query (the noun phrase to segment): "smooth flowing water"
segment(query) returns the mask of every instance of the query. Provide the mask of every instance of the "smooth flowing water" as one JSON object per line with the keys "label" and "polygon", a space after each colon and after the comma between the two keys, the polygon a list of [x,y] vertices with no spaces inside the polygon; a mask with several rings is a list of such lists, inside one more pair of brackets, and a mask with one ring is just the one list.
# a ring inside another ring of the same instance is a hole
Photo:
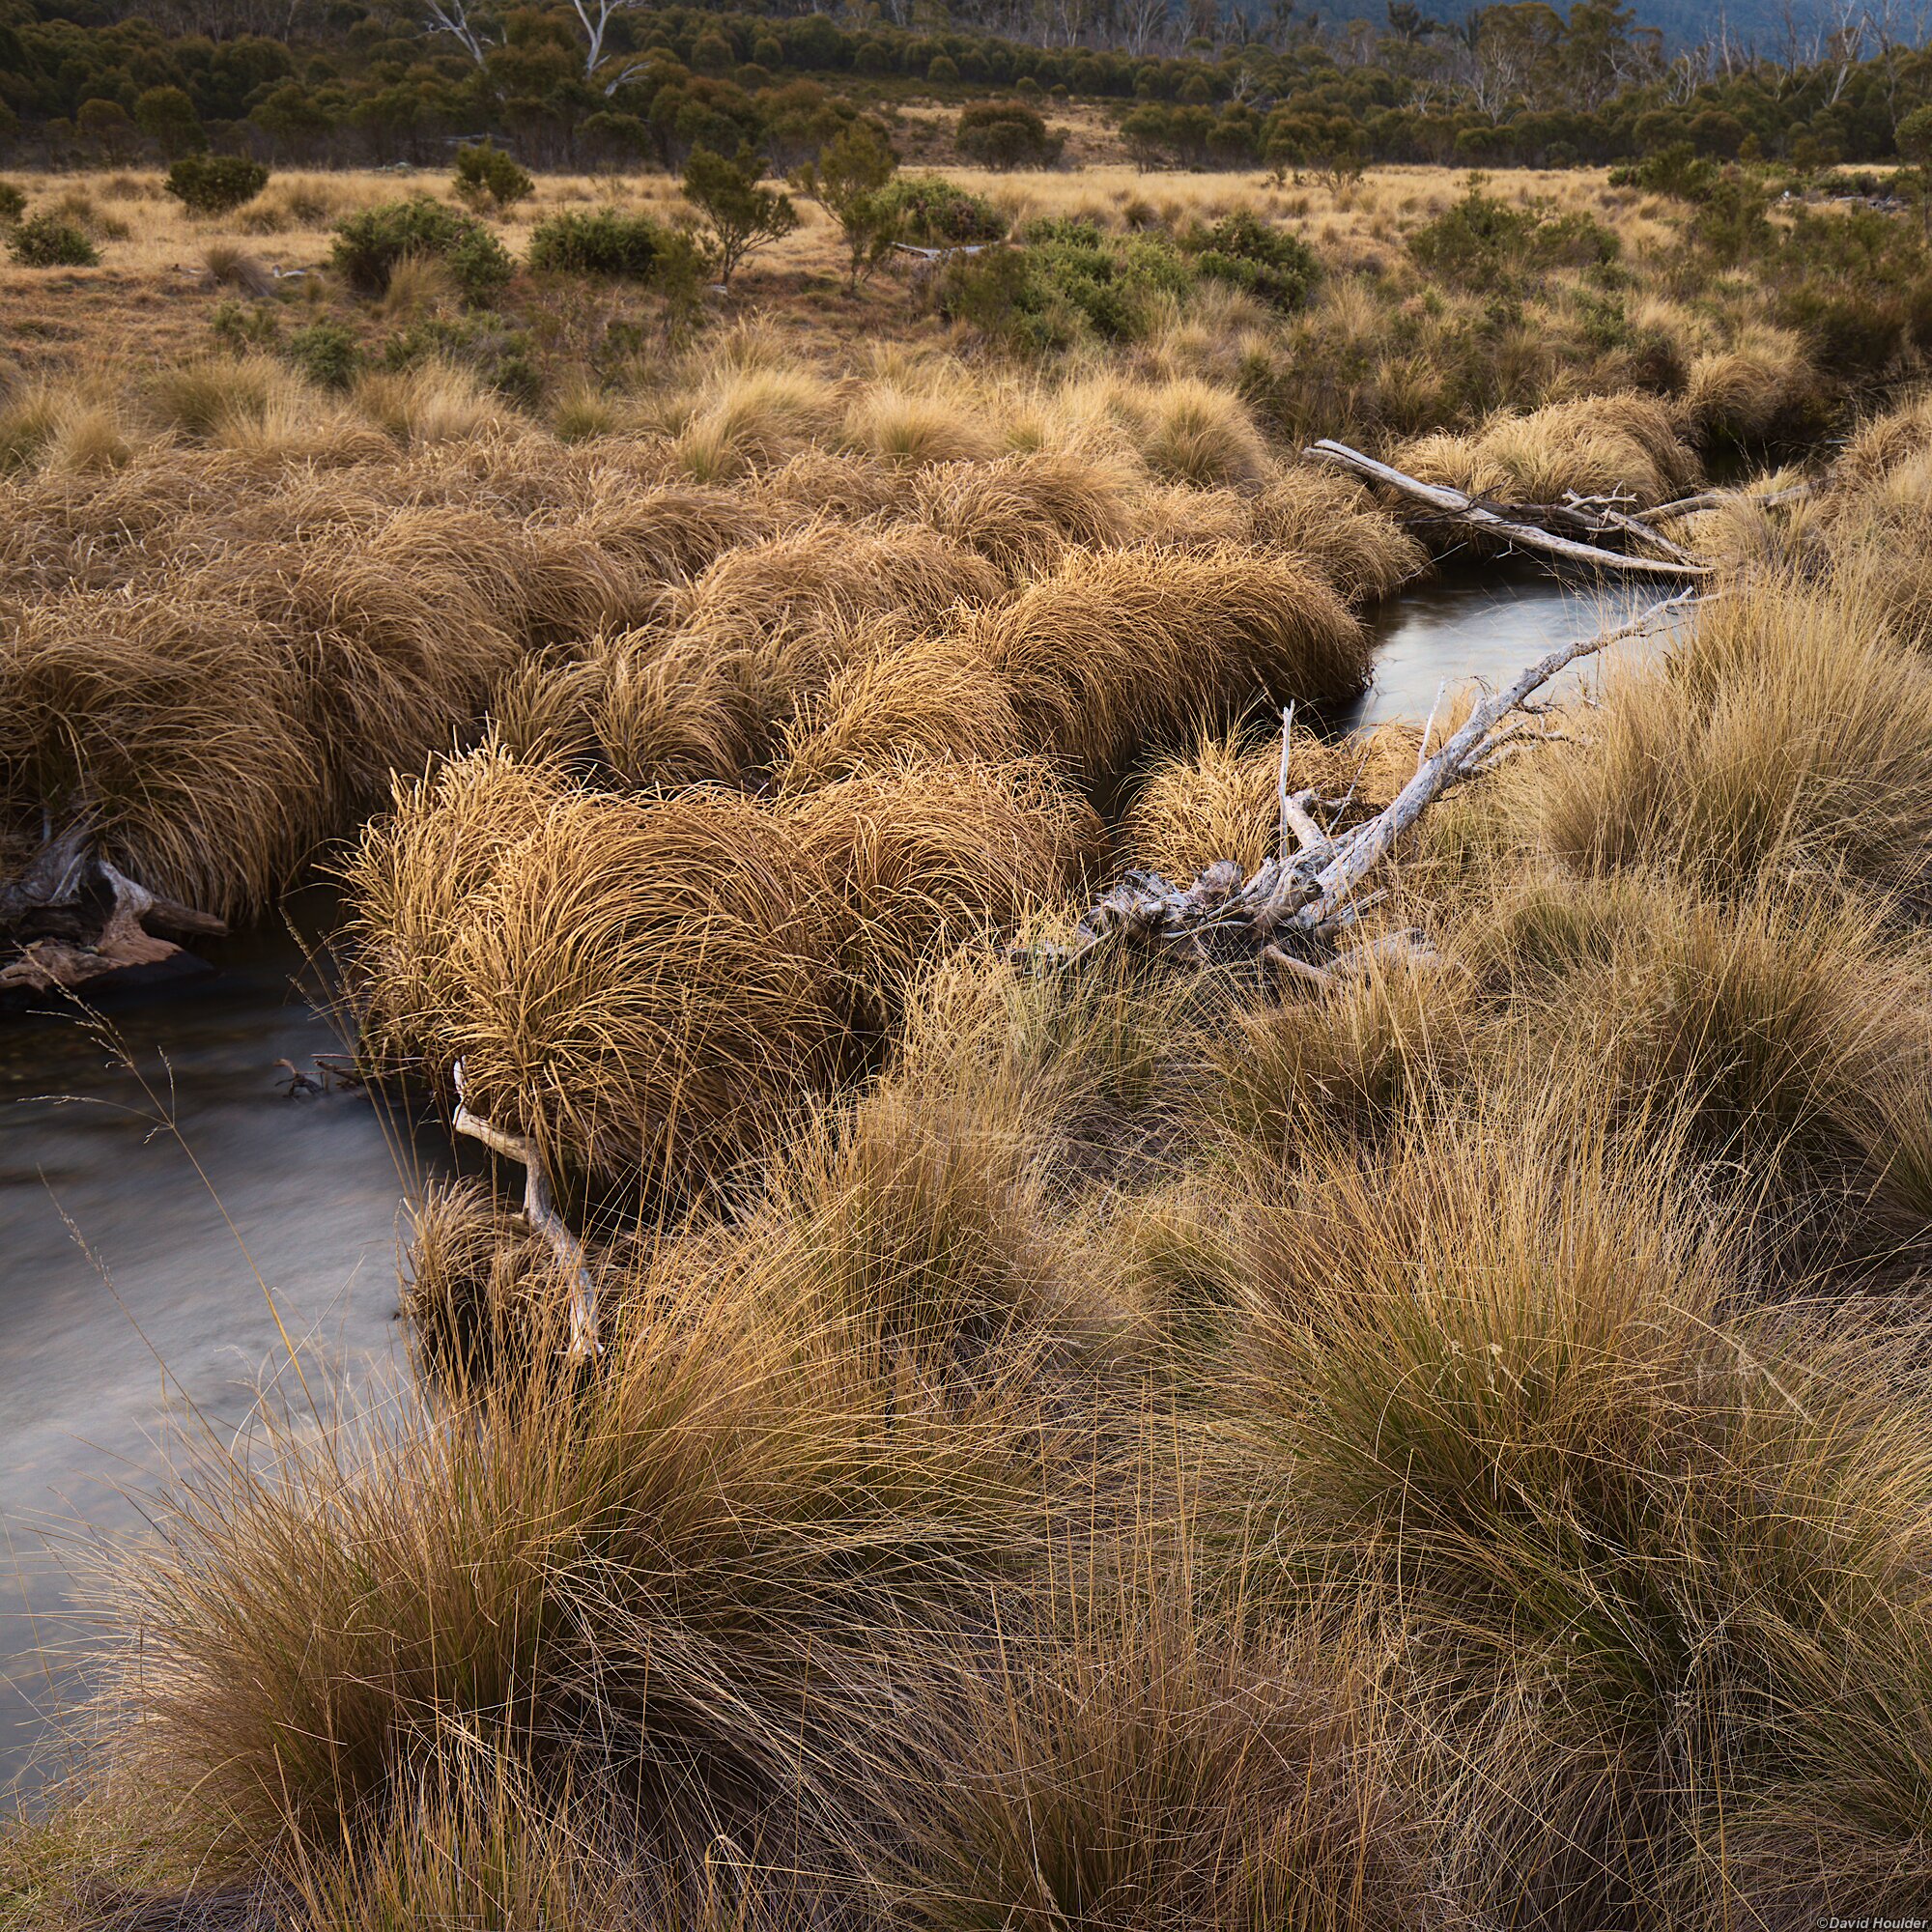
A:
{"label": "smooth flowing water", "polygon": [[[287,933],[262,931],[219,952],[214,974],[188,983],[102,1002],[113,1037],[71,1011],[0,1015],[0,1783],[35,1780],[47,1714],[72,1687],[75,1644],[87,1636],[70,1574],[80,1531],[108,1536],[140,1526],[141,1506],[183,1455],[245,1445],[266,1403],[306,1411],[308,1397],[291,1368],[291,1344],[326,1414],[401,1385],[396,1245],[402,1209],[428,1156],[357,1092],[285,1098],[284,1058],[301,1067],[339,1043],[327,1018],[295,989],[304,958]],[[1427,714],[1439,683],[1478,675],[1496,685],[1555,644],[1627,610],[1628,600],[1539,581],[1450,580],[1408,593],[1379,615],[1376,685],[1343,724]],[[302,929],[325,930],[330,909],[305,905]]]}
{"label": "smooth flowing water", "polygon": [[45,1771],[33,1749],[73,1678],[70,1658],[88,1633],[71,1575],[92,1537],[139,1527],[142,1500],[185,1455],[244,1453],[265,1406],[310,1415],[303,1377],[326,1416],[397,1382],[402,1366],[395,1241],[415,1155],[369,1098],[352,1090],[287,1098],[283,1058],[310,1071],[312,1055],[340,1045],[327,1018],[295,989],[304,956],[287,932],[259,931],[219,951],[215,972],[186,983],[101,998],[98,1024],[49,999],[0,1017],[0,1781],[33,1782]]}

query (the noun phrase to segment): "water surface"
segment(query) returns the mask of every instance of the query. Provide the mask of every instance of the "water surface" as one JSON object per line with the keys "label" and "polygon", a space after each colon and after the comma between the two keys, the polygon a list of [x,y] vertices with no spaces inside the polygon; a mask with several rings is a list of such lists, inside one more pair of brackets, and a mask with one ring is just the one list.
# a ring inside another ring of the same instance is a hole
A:
{"label": "water surface", "polygon": [[185,1447],[246,1445],[263,1402],[305,1413],[305,1392],[291,1367],[291,1344],[325,1413],[392,1384],[401,1347],[395,1246],[411,1154],[392,1146],[389,1122],[355,1091],[291,1100],[279,1058],[301,1065],[340,1044],[327,1019],[291,985],[304,959],[288,934],[262,931],[221,949],[217,971],[190,983],[102,997],[100,1027],[46,999],[38,1013],[0,1015],[0,1783],[45,1775],[31,1749],[71,1677],[67,1659],[85,1634],[67,1578],[76,1523],[112,1533],[139,1527],[139,1493],[153,1492]]}

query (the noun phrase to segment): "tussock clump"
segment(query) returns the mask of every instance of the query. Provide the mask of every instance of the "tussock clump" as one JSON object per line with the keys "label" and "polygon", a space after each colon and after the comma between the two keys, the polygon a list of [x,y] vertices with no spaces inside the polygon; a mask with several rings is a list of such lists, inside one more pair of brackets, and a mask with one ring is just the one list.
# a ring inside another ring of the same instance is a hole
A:
{"label": "tussock clump", "polygon": [[1122,544],[1131,528],[1130,499],[1136,481],[1124,467],[1055,451],[1014,455],[991,464],[948,464],[922,472],[914,486],[919,517],[942,534],[986,557],[1016,583],[1052,569],[1069,548],[1099,548]]}
{"label": "tussock clump", "polygon": [[1250,524],[1253,540],[1302,558],[1323,572],[1343,600],[1354,608],[1382,600],[1423,572],[1428,562],[1426,551],[1354,483],[1306,467],[1280,469],[1251,503]]}
{"label": "tussock clump", "polygon": [[1103,424],[1122,436],[1151,472],[1163,480],[1202,488],[1257,488],[1266,480],[1270,466],[1265,446],[1241,401],[1230,391],[1190,377],[1157,384],[1109,376],[1094,380],[1066,393],[1062,404],[1076,423]]}
{"label": "tussock clump", "polygon": [[675,470],[702,483],[724,482],[753,470],[770,469],[829,435],[840,417],[840,399],[836,385],[804,369],[754,367],[729,371],[703,393],[668,448]]}
{"label": "tussock clump", "polygon": [[[1833,1821],[1805,1839],[1806,1905],[1836,1895],[1871,1899],[1924,1848],[1923,1807],[1909,1794],[1927,1754],[1918,1689],[1907,1691],[1903,1735],[1881,1711],[1901,1651],[1922,1657],[1928,1602],[1906,1551],[1922,1548],[1932,1466],[1881,1366],[1721,1317],[1737,1282],[1724,1221],[1673,1177],[1668,1127],[1626,1158],[1560,1114],[1427,1121],[1374,1157],[1320,1150],[1246,1275],[1255,1318],[1229,1354],[1258,1459],[1309,1575],[1360,1575],[1400,1593],[1406,1627],[1450,1673],[1442,1687],[1443,1812],[1463,1841],[1453,1863],[1469,1905],[1538,1925],[1699,1922],[1710,1898],[1764,1903],[1754,1887],[1780,1837],[1773,1819]],[[1738,1819],[1762,1821],[1760,1847],[1732,1863]]]}
{"label": "tussock clump", "polygon": [[553,1344],[563,1344],[563,1326],[557,1316],[569,1287],[554,1251],[477,1180],[435,1180],[412,1208],[404,1311],[424,1364],[450,1387],[480,1386],[494,1377],[530,1367],[532,1338],[550,1330]]}
{"label": "tussock clump", "polygon": [[1575,866],[1593,868],[1663,865],[1695,872],[1721,893],[1764,874],[1922,894],[1932,882],[1932,830],[1923,804],[1932,793],[1932,675],[1923,657],[1894,644],[1873,624],[1856,581],[1815,593],[1747,585],[1708,608],[1660,669],[1634,668],[1608,681],[1601,705],[1587,716],[1585,742],[1526,760],[1506,790],[1512,814],[1535,838]]}
{"label": "tussock clump", "polygon": [[560,799],[521,841],[504,849],[451,947],[450,963],[461,990],[446,1036],[463,1060],[475,1110],[545,1145],[561,1163],[621,1186],[698,1196],[763,1150],[812,1095],[835,1082],[850,1051],[828,893],[807,842],[772,812],[730,793],[695,789],[647,804],[589,794]]}
{"label": "tussock clump", "polygon": [[969,633],[951,632],[895,642],[890,629],[879,644],[834,674],[821,696],[807,699],[783,729],[779,781],[786,791],[801,790],[906,758],[962,758],[997,764],[1018,757],[1024,749],[1021,724],[1004,686]]}
{"label": "tussock clump", "polygon": [[1008,1637],[996,1670],[967,1682],[947,1777],[910,1811],[919,1879],[908,1890],[908,1923],[946,1932],[995,1924],[1021,1932],[1129,1932],[1208,1925],[1246,1932],[1296,1925],[1399,1932],[1432,1923],[1421,1854],[1424,1841],[1394,1769],[1399,1745],[1377,1690],[1377,1654],[1362,1635],[1251,1634],[1229,1629],[1216,1609],[1190,1604],[1185,1571],[1157,1592],[1118,1580],[1082,1597],[1073,1632],[1046,1640]]}
{"label": "tussock clump", "polygon": [[1116,552],[1079,555],[978,622],[977,633],[1036,743],[1080,762],[1094,778],[1119,772],[1140,748],[1240,711],[1258,697],[1335,698],[1361,688],[1369,657],[1361,630],[1321,578],[1299,563],[1229,551],[1195,556]]}
{"label": "tussock clump", "polygon": [[564,788],[556,770],[522,761],[492,745],[438,764],[420,781],[395,782],[390,812],[366,826],[343,874],[354,909],[350,992],[362,1020],[364,1048],[375,1057],[427,1055],[433,1073],[442,1076],[463,1048],[452,1032],[465,987],[452,963],[453,944],[472,918],[504,852],[525,838],[560,798]]}
{"label": "tussock clump", "polygon": [[1727,349],[1694,356],[1690,362],[1684,403],[1691,437],[1706,450],[1715,445],[1758,444],[1795,426],[1804,413],[1819,407],[1818,383],[1800,341],[1788,332],[1767,327],[1743,330]]}
{"label": "tussock clump", "polygon": [[57,830],[77,814],[95,824],[103,855],[149,889],[225,918],[261,907],[319,830],[314,765],[321,751],[301,722],[304,695],[298,669],[260,620],[192,575],[161,580],[135,596],[93,591],[68,593],[25,608],[0,660],[0,797],[14,829],[38,845],[45,812]]}
{"label": "tussock clump", "polygon": [[368,371],[358,377],[352,391],[352,404],[378,428],[405,447],[515,433],[521,420],[497,398],[487,392],[469,371],[453,363],[430,360],[401,372]]}
{"label": "tussock clump", "polygon": [[[130,1789],[198,1862],[223,1870],[299,1856],[320,1872],[379,1846],[436,1753],[500,1748],[553,1795],[579,1776],[622,1818],[625,1872],[702,1901],[727,1835],[733,1879],[765,1857],[803,1886],[851,1872],[849,1848],[876,1820],[865,1772],[918,1732],[915,1633],[953,1629],[1001,1575],[1037,1555],[1040,1436],[983,1397],[971,1414],[943,1411],[756,1313],[738,1283],[630,1334],[590,1386],[573,1389],[548,1376],[442,1418],[371,1429],[352,1463],[342,1443],[309,1456],[289,1442],[271,1478],[228,1469],[172,1519],[170,1550],[129,1577],[128,1678],[141,1716],[119,1739]],[[702,1909],[639,1922],[707,1925]],[[878,1695],[882,1667],[903,1695]]]}
{"label": "tussock clump", "polygon": [[476,725],[493,686],[520,657],[517,630],[491,607],[488,590],[511,596],[521,549],[514,530],[500,530],[493,582],[484,559],[440,550],[440,518],[407,518],[360,547],[316,546],[248,588],[248,600],[279,638],[301,677],[302,718],[317,759],[316,784],[331,821],[383,796],[393,771],[414,768],[429,753],[449,747]]}
{"label": "tussock clump", "polygon": [[934,464],[984,461],[998,454],[1001,444],[998,429],[988,424],[985,406],[972,398],[921,393],[882,383],[866,386],[846,410],[843,427],[845,445],[856,452],[909,469]]}
{"label": "tussock clump", "polygon": [[780,467],[750,479],[743,492],[765,508],[777,528],[789,527],[826,518],[855,525],[904,506],[910,480],[900,469],[864,456],[820,450],[804,451]]}
{"label": "tussock clump", "polygon": [[1397,467],[1426,482],[1445,484],[1495,501],[1537,504],[1560,501],[1567,491],[1584,496],[1622,494],[1646,506],[1666,501],[1695,485],[1699,473],[1695,459],[1681,440],[1677,416],[1668,405],[1635,391],[1551,405],[1523,415],[1501,413],[1471,436],[1433,435],[1401,446],[1392,459]]}
{"label": "tussock clump", "polygon": [[1099,850],[1099,823],[1090,809],[1062,790],[1044,767],[1031,762],[997,766],[940,760],[905,763],[850,777],[809,793],[787,814],[813,872],[827,879],[844,906],[851,975],[893,1012],[922,964],[946,948],[992,929],[1011,929],[1042,906],[1077,890]]}
{"label": "tussock clump", "polygon": [[813,694],[847,660],[854,624],[895,612],[916,622],[935,622],[958,604],[988,604],[1003,594],[1005,585],[992,564],[943,536],[915,526],[858,530],[819,523],[729,552],[675,598],[669,614],[681,632],[716,653],[757,653],[777,704],[788,706]]}
{"label": "tussock clump", "polygon": [[603,782],[643,790],[739,781],[764,756],[767,735],[755,668],[743,653],[714,653],[702,639],[643,629],[592,639],[573,652],[553,654],[521,667],[498,688],[491,703],[491,714],[505,745],[527,759],[557,762]]}
{"label": "tussock clump", "polygon": [[[1136,862],[1174,880],[1190,880],[1216,859],[1233,859],[1249,874],[1279,845],[1280,743],[1231,733],[1204,738],[1189,757],[1163,759],[1137,789],[1122,825],[1124,843]],[[1292,742],[1288,779],[1291,792],[1312,787],[1324,800],[1348,801],[1341,823],[1351,823],[1386,805],[1414,774],[1421,747],[1419,727],[1395,723],[1335,741],[1297,731]],[[1459,721],[1452,705],[1431,732],[1431,747],[1438,746]]]}
{"label": "tussock clump", "polygon": [[83,474],[115,469],[128,462],[132,453],[116,410],[110,404],[74,389],[40,384],[27,387],[0,404],[0,476],[12,471],[37,469],[56,475]]}
{"label": "tussock clump", "polygon": [[1849,438],[1834,466],[1833,479],[1835,490],[1850,494],[1865,493],[1880,487],[1890,472],[1932,451],[1932,391],[1916,395],[1894,410],[1865,422]]}
{"label": "tussock clump", "polygon": [[1208,490],[1166,483],[1148,487],[1135,494],[1133,542],[1151,550],[1204,552],[1252,543],[1252,499],[1230,490]]}

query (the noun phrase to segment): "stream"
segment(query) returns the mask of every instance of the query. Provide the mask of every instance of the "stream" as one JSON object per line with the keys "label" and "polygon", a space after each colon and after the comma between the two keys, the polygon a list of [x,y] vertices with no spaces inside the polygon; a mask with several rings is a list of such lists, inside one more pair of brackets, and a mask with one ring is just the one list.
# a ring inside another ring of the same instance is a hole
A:
{"label": "stream", "polygon": [[[0,1794],[28,1795],[57,1765],[47,1717],[75,1687],[73,1658],[90,1636],[81,1575],[92,1545],[140,1527],[143,1503],[185,1450],[245,1448],[264,1404],[305,1410],[304,1378],[330,1413],[395,1387],[405,1369],[396,1262],[405,1200],[448,1150],[433,1132],[419,1144],[355,1090],[288,1098],[280,1059],[302,1066],[342,1045],[329,1020],[293,983],[305,979],[303,952],[279,923],[218,949],[213,973],[158,990],[102,997],[98,1025],[50,999],[0,1019]],[[1629,610],[1629,594],[1569,588],[1544,579],[1499,580],[1443,578],[1402,596],[1373,619],[1378,653],[1374,686],[1336,726],[1426,715],[1442,678],[1502,681],[1556,644]],[[332,909],[321,895],[303,894],[292,910],[302,932],[327,931]]]}

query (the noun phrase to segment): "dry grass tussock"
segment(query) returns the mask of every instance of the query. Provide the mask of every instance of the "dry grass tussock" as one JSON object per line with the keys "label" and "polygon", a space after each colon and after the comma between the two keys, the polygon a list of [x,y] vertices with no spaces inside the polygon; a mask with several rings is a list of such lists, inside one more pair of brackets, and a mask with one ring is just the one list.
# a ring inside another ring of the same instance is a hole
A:
{"label": "dry grass tussock", "polygon": [[1550,405],[1526,414],[1501,413],[1469,437],[1438,433],[1402,445],[1392,458],[1398,467],[1420,478],[1502,502],[1546,503],[1560,501],[1567,491],[1582,495],[1627,495],[1643,507],[1662,502],[1694,487],[1699,473],[1696,459],[1683,440],[1677,413],[1668,405],[1637,391]]}
{"label": "dry grass tussock", "polygon": [[1245,709],[1259,695],[1320,699],[1350,695],[1367,679],[1364,635],[1321,577],[1296,561],[1231,551],[1198,555],[1126,552],[1079,555],[979,621],[978,636],[1036,741],[1098,776],[1118,772],[1138,748]]}

